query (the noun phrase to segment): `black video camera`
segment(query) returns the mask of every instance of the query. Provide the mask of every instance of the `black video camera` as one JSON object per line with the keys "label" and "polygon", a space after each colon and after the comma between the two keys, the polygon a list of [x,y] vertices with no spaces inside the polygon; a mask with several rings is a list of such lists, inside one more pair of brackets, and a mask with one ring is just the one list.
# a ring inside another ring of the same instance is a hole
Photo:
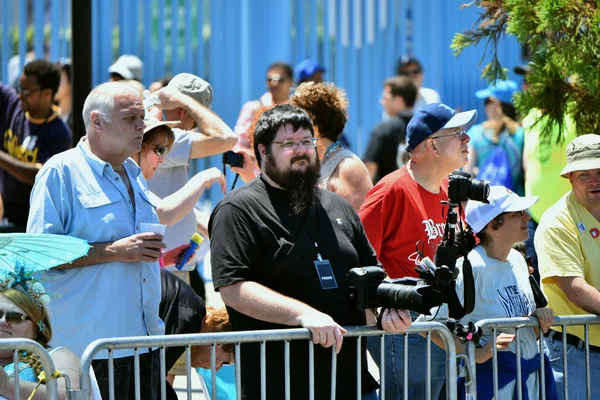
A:
{"label": "black video camera", "polygon": [[377,267],[361,267],[351,269],[347,275],[347,283],[351,307],[356,310],[380,307],[412,310],[421,314],[430,315],[431,308],[448,303],[450,317],[459,319],[473,310],[474,304],[475,290],[471,266],[467,257],[463,265],[463,273],[465,285],[465,293],[464,306],[462,306],[455,292],[455,282],[459,272],[455,267],[459,254],[459,249],[455,244],[457,217],[454,207],[461,206],[461,202],[471,199],[478,201],[486,202],[489,194],[489,184],[485,181],[470,180],[471,175],[460,171],[454,171],[449,178],[449,207],[444,232],[444,238],[436,250],[433,262],[427,257],[420,261],[415,269],[420,278],[404,278],[387,281],[383,281],[386,275],[384,269]]}

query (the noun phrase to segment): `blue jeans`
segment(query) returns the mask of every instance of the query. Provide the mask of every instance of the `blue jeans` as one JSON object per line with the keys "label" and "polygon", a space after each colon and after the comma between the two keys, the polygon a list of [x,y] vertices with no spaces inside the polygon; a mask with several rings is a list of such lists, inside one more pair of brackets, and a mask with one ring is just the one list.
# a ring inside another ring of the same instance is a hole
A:
{"label": "blue jeans", "polygon": [[[386,335],[385,340],[385,386],[379,390],[385,390],[385,400],[404,399],[404,335]],[[426,399],[426,339],[417,334],[409,334],[408,339],[408,399]],[[445,399],[446,361],[446,352],[438,347],[432,341],[431,346],[431,400]],[[380,348],[380,337],[370,336],[368,340],[368,349],[373,359],[381,371]]]}
{"label": "blue jeans", "polygon": [[[568,390],[569,399],[585,399],[587,395],[586,384],[585,353],[585,348],[582,341],[579,346],[567,344]],[[553,369],[558,393],[561,400],[564,399],[564,388],[563,384],[564,380],[563,357],[563,346],[561,340],[555,340],[551,337],[545,338],[546,350]],[[597,374],[600,369],[600,353],[589,350],[590,355],[591,399],[600,399],[600,382],[598,381]]]}
{"label": "blue jeans", "polygon": [[361,399],[362,400],[379,400],[376,389],[370,393],[362,396]]}

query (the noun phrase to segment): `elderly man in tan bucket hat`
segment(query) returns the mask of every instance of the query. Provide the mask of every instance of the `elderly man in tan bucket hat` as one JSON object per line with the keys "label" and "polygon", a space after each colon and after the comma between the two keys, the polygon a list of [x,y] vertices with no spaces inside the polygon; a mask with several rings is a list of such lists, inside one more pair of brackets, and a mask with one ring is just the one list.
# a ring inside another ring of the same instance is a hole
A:
{"label": "elderly man in tan bucket hat", "polygon": [[[556,315],[600,314],[600,135],[588,134],[574,139],[567,147],[567,164],[561,173],[562,177],[569,179],[572,189],[544,213],[535,235],[535,246],[538,257],[542,287],[548,299],[548,306],[554,309]],[[590,325],[588,343],[584,342],[586,338],[583,326],[570,326],[565,333],[558,326],[547,334],[546,343],[550,352],[549,358],[555,372],[564,372],[563,361],[563,340],[566,340],[569,385],[568,392],[570,398],[600,398],[600,382],[596,379],[589,382],[591,393],[586,393],[585,348],[589,344],[589,371],[598,371],[600,367],[600,325]],[[560,386],[564,378],[556,379],[559,393],[564,393]]]}

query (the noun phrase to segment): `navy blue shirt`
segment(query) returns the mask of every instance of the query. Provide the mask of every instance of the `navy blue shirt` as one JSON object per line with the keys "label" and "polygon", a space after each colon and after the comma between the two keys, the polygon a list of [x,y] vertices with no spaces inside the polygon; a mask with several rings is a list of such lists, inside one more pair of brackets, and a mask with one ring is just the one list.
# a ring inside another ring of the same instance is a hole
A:
{"label": "navy blue shirt", "polygon": [[[72,134],[55,111],[47,119],[39,120],[32,119],[23,109],[15,91],[10,87],[0,83],[0,131],[3,140],[0,150],[7,153],[16,159],[31,164],[43,163],[55,154],[67,150],[72,147]],[[32,186],[19,181],[0,167],[0,193],[4,202],[5,216],[11,223],[22,226],[26,225],[29,209],[29,199]]]}

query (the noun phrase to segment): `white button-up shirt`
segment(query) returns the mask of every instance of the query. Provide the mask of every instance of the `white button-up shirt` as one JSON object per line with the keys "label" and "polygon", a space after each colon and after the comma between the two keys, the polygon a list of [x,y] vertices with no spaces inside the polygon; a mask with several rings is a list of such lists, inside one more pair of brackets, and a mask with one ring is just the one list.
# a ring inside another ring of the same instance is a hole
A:
{"label": "white button-up shirt", "polygon": [[[125,185],[118,173],[114,171],[111,165],[92,154],[86,142],[80,141],[77,147],[52,157],[37,174],[30,200],[31,207],[27,229],[28,233],[47,233],[69,235],[87,240],[90,244],[115,241],[140,232],[139,226],[141,222],[159,223],[154,207],[150,202],[146,182],[138,166],[129,158],[122,164],[129,178],[134,196],[133,203]],[[91,342],[100,338],[154,335],[164,334],[164,325],[158,315],[161,290],[159,262],[113,262],[78,268],[46,271],[44,279],[46,288],[53,298],[48,307],[53,331],[52,346],[65,346],[80,356]],[[115,357],[131,356],[134,350],[116,350]],[[107,358],[107,351],[97,353],[96,359]]]}

